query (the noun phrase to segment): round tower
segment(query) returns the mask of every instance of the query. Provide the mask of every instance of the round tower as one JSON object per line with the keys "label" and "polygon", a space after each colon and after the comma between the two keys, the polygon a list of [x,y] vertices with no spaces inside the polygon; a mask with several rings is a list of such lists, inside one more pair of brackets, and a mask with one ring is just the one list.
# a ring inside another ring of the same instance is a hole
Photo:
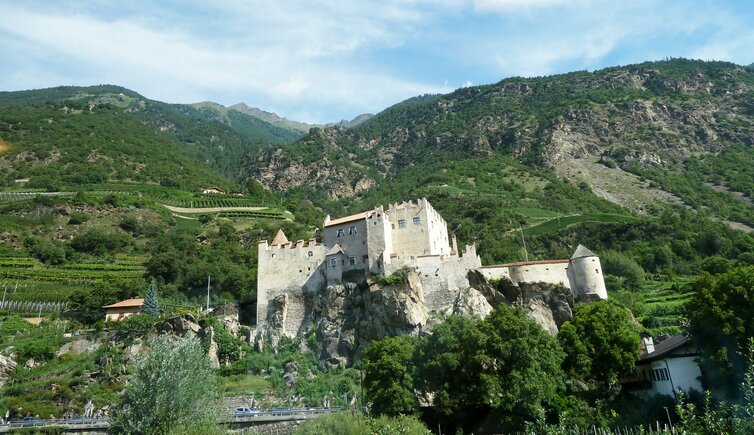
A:
{"label": "round tower", "polygon": [[576,250],[570,259],[569,266],[569,279],[571,284],[571,288],[575,296],[585,296],[590,299],[595,297],[604,300],[608,298],[606,287],[600,261],[598,256],[582,245],[578,245]]}

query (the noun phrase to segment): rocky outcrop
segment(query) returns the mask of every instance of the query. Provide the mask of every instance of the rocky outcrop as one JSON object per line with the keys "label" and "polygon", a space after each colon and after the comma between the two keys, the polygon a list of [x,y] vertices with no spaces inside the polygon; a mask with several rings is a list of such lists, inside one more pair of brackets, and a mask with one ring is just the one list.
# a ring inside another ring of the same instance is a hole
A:
{"label": "rocky outcrop", "polygon": [[[322,366],[333,367],[347,363],[360,355],[371,341],[386,337],[410,334],[421,335],[430,333],[433,326],[441,321],[444,316],[459,315],[476,318],[484,318],[494,309],[502,304],[521,307],[548,332],[555,334],[563,323],[572,317],[574,298],[570,290],[562,286],[543,283],[524,283],[517,285],[506,279],[494,288],[478,270],[468,272],[470,286],[458,290],[450,305],[431,312],[426,303],[421,281],[417,273],[410,269],[400,271],[402,280],[397,284],[384,284],[370,277],[321,288],[305,296],[306,310],[299,335],[314,333],[320,346],[314,349]],[[288,298],[283,294],[270,301],[268,312],[268,328],[257,332],[255,342],[258,350],[269,344],[274,350],[283,334]]]}
{"label": "rocky outcrop", "polygon": [[158,330],[162,332],[171,333],[181,336],[184,336],[188,333],[199,334],[201,327],[191,315],[179,315],[177,316],[173,316],[164,321],[161,325],[158,326]]}
{"label": "rocky outcrop", "polygon": [[519,306],[525,309],[530,317],[550,333],[555,334],[559,331],[560,326],[573,316],[574,297],[572,291],[563,286],[545,283],[524,283],[516,284],[504,278],[499,281],[498,287],[511,306]]}
{"label": "rocky outcrop", "polygon": [[66,343],[58,350],[57,355],[59,356],[67,353],[78,354],[92,353],[96,351],[100,347],[101,343],[84,339],[74,339],[67,343]]}
{"label": "rocky outcrop", "polygon": [[9,354],[7,355],[0,354],[0,388],[1,390],[7,380],[15,370],[17,366],[17,363],[15,354],[9,352]]}
{"label": "rocky outcrop", "polygon": [[199,338],[203,341],[209,342],[208,351],[208,356],[211,368],[219,368],[220,364],[218,354],[218,346],[214,338],[215,334],[214,328],[211,326],[207,326],[199,331]]}
{"label": "rocky outcrop", "polygon": [[[345,363],[360,354],[370,341],[390,336],[409,334],[420,334],[424,332],[429,319],[429,311],[424,300],[423,290],[418,275],[412,271],[404,271],[403,283],[396,285],[383,285],[370,278],[322,288],[308,298],[308,306],[301,332],[314,330],[320,345],[318,352],[321,365],[332,367]],[[280,313],[278,309],[269,311],[269,321]]]}

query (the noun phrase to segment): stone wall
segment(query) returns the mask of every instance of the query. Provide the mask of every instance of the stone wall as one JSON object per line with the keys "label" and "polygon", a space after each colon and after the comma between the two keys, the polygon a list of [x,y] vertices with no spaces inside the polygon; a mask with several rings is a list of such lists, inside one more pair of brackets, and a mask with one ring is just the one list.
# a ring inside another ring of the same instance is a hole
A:
{"label": "stone wall", "polygon": [[391,204],[386,214],[391,224],[393,248],[392,252],[402,259],[404,263],[415,257],[423,255],[446,255],[450,253],[450,247],[446,224],[437,211],[433,209],[426,199],[421,199],[415,204],[411,201],[400,204]]}
{"label": "stone wall", "polygon": [[452,305],[460,290],[469,288],[469,282],[467,277],[469,270],[475,269],[482,266],[473,246],[467,246],[461,256],[456,255],[444,256],[421,256],[416,258],[416,270],[421,280],[426,304],[430,310],[435,310]]}
{"label": "stone wall", "polygon": [[259,244],[258,255],[257,318],[257,326],[266,327],[269,313],[268,306],[269,302],[279,296],[285,294],[290,296],[284,307],[286,311],[284,329],[287,334],[296,334],[303,318],[303,294],[314,291],[325,285],[324,264],[327,247],[312,240],[308,242],[299,241],[294,244],[290,243],[270,246],[265,240]]}
{"label": "stone wall", "polygon": [[590,257],[575,258],[571,260],[569,271],[569,277],[571,280],[571,287],[575,295],[588,297],[593,296],[602,299],[607,299],[608,297],[603,274],[599,258],[595,256],[588,256]]}

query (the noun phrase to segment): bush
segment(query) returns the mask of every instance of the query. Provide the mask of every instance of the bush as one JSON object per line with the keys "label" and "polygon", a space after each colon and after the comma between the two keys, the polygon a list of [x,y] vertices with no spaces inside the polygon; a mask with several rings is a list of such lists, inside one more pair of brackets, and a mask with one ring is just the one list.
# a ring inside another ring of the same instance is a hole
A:
{"label": "bush", "polygon": [[421,421],[414,417],[406,416],[373,418],[359,413],[347,412],[341,412],[334,414],[322,416],[305,423],[296,431],[296,435],[310,435],[329,434],[352,435],[372,434],[377,435],[399,434],[412,435],[425,435],[429,432],[427,428]]}
{"label": "bush", "polygon": [[51,265],[57,265],[64,264],[66,260],[66,253],[63,247],[51,242],[35,237],[28,237],[24,243],[30,254],[44,263]]}
{"label": "bush", "polygon": [[155,324],[155,320],[152,316],[141,314],[133,314],[119,321],[115,322],[113,327],[115,331],[122,333],[130,337],[140,337],[145,336],[154,330]]}
{"label": "bush", "polygon": [[70,214],[68,222],[68,225],[79,225],[84,223],[88,221],[89,220],[89,216],[88,215],[84,213],[75,212]]}
{"label": "bush", "polygon": [[63,343],[63,339],[62,334],[54,330],[35,328],[25,334],[16,337],[11,341],[15,351],[18,355],[20,361],[32,358],[38,361],[44,361],[52,359]]}
{"label": "bush", "polygon": [[126,245],[127,241],[124,235],[116,233],[108,233],[98,229],[91,229],[85,233],[77,235],[71,242],[71,246],[75,251],[84,252],[101,256],[114,253],[120,250]]}
{"label": "bush", "polygon": [[137,362],[136,371],[124,393],[122,403],[115,408],[111,420],[111,428],[116,433],[149,433],[156,434],[179,433],[205,433],[216,430],[218,397],[216,380],[199,340],[194,336],[178,339],[169,335],[161,335],[150,342],[151,351]]}

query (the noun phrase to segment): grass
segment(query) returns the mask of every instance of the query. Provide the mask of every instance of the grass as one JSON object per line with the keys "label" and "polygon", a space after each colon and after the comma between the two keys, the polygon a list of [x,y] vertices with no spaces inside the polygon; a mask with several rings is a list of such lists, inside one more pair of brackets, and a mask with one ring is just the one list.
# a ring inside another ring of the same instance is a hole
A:
{"label": "grass", "polygon": [[273,391],[272,383],[263,376],[258,376],[241,374],[223,377],[218,378],[222,380],[222,389],[223,395],[228,397],[244,395],[253,395],[258,398]]}
{"label": "grass", "polygon": [[638,312],[634,313],[639,321],[643,324],[648,334],[656,340],[682,332],[682,325],[685,320],[685,307],[692,297],[692,293],[685,288],[688,278],[680,278],[673,281],[658,282],[645,280],[639,293],[643,301]]}
{"label": "grass", "polygon": [[539,235],[564,229],[574,225],[586,222],[615,223],[638,221],[638,217],[629,215],[605,213],[586,213],[584,214],[572,215],[557,217],[540,224],[524,229],[524,235]]}

